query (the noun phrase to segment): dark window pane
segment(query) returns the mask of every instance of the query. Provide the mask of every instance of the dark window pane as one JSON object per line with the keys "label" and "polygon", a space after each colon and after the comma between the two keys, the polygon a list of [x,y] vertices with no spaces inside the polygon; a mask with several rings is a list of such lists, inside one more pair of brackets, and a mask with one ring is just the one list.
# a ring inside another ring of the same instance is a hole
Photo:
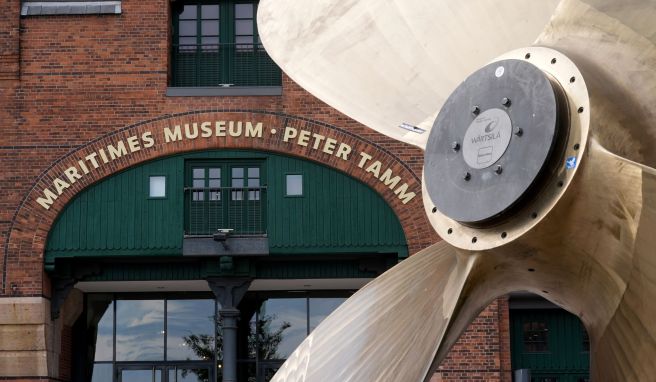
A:
{"label": "dark window pane", "polygon": [[244,169],[242,168],[232,168],[232,177],[241,178],[245,177],[244,176]]}
{"label": "dark window pane", "polygon": [[164,351],[164,300],[116,300],[116,361],[146,361],[163,360]]}
{"label": "dark window pane", "polygon": [[261,307],[258,319],[258,335],[260,355],[261,359],[286,359],[305,338],[307,333],[307,323],[306,298],[289,299],[270,299],[264,302]]}
{"label": "dark window pane", "polygon": [[193,192],[193,201],[203,201],[204,199],[204,191],[197,191]]}
{"label": "dark window pane", "polygon": [[347,298],[309,298],[309,313],[310,331],[313,331],[321,322],[344,302]]}
{"label": "dark window pane", "polygon": [[[208,300],[168,300],[167,303],[167,336],[167,360],[206,360],[211,359],[214,351],[214,300],[206,299]],[[197,381],[194,378],[189,380]]]}
{"label": "dark window pane", "polygon": [[121,381],[126,382],[153,382],[153,371],[155,377],[154,382],[162,382],[162,370],[160,369],[152,370],[154,369],[122,369],[121,372]]}
{"label": "dark window pane", "polygon": [[286,196],[299,196],[303,195],[303,180],[301,174],[287,174],[286,177]]}
{"label": "dark window pane", "polygon": [[253,20],[236,20],[235,23],[235,31],[236,35],[253,35]]}
{"label": "dark window pane", "polygon": [[180,15],[180,20],[185,19],[196,19],[197,17],[197,6],[195,5],[185,5],[181,14]]}
{"label": "dark window pane", "polygon": [[219,17],[219,5],[202,5],[201,10],[201,17],[204,19],[218,19]]}
{"label": "dark window pane", "polygon": [[177,380],[169,378],[169,382],[177,381],[178,382],[209,382],[209,369],[205,368],[177,368]]}
{"label": "dark window pane", "polygon": [[218,51],[219,41],[219,37],[202,37],[201,41],[202,45],[202,50],[205,52],[214,52]]}
{"label": "dark window pane", "polygon": [[197,25],[196,21],[180,21],[179,26],[179,35],[182,36],[195,36],[197,33]]}
{"label": "dark window pane", "polygon": [[212,178],[220,178],[221,176],[221,169],[219,168],[210,168],[209,171],[209,177]]}
{"label": "dark window pane", "polygon": [[532,321],[523,323],[523,333],[524,351],[529,352],[544,352],[548,351],[548,330],[547,324],[543,321]]}
{"label": "dark window pane", "polygon": [[214,36],[219,35],[219,23],[216,21],[202,21],[201,27],[202,29],[202,35],[207,36]]}
{"label": "dark window pane", "polygon": [[236,49],[240,51],[249,50],[253,50],[255,46],[253,43],[253,39],[252,36],[237,36],[235,37]]}
{"label": "dark window pane", "polygon": [[235,7],[235,14],[236,18],[253,18],[253,4],[236,4]]}
{"label": "dark window pane", "polygon": [[93,366],[92,377],[91,382],[112,382],[113,370],[113,366],[110,362],[109,364],[94,364]]}
{"label": "dark window pane", "polygon": [[257,168],[248,168],[248,177],[255,178],[259,178],[260,174],[260,169],[256,167]]}
{"label": "dark window pane", "polygon": [[196,37],[180,37],[179,40],[179,50],[185,52],[185,53],[194,52],[196,51],[196,41],[197,43]]}

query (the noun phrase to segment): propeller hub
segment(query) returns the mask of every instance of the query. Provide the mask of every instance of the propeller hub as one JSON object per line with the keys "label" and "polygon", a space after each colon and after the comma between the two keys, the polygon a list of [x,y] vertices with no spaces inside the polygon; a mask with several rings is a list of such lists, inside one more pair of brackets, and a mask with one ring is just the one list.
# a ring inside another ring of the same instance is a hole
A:
{"label": "propeller hub", "polygon": [[[445,215],[463,224],[474,225],[488,224],[511,214],[514,208],[530,195],[548,168],[563,132],[567,130],[567,108],[566,99],[556,81],[531,63],[520,60],[509,59],[495,62],[480,69],[468,77],[450,96],[444,104],[432,128],[427,144],[424,170],[427,190],[435,206]],[[462,178],[464,173],[470,174],[469,179]],[[456,143],[462,150],[453,150]]]}

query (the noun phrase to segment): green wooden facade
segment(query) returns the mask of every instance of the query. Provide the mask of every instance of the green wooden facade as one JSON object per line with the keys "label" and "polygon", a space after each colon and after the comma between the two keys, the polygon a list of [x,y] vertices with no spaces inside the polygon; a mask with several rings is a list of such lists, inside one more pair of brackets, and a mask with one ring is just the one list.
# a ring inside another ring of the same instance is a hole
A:
{"label": "green wooden facade", "polygon": [[511,360],[513,370],[522,369],[531,369],[531,382],[587,382],[589,378],[589,340],[581,321],[574,315],[564,310],[558,309],[513,309],[510,314],[511,328]]}
{"label": "green wooden facade", "polygon": [[[197,165],[228,166],[256,163],[260,169],[260,184],[266,191],[263,228],[269,243],[269,258],[324,258],[332,254],[351,255],[394,254],[396,258],[407,257],[407,247],[401,226],[394,212],[378,194],[363,183],[338,171],[319,164],[292,157],[263,152],[232,150],[214,150],[167,157],[133,167],[100,182],[83,191],[65,207],[52,228],[46,245],[45,258],[46,269],[52,271],[58,259],[77,258],[96,259],[103,258],[142,259],[161,257],[182,257],[182,251],[186,217],[189,211],[184,189],[192,185],[193,177],[189,170]],[[285,181],[287,174],[303,174],[303,196],[286,197]],[[149,180],[150,176],[164,176],[166,180],[166,196],[161,198],[149,198]]]}

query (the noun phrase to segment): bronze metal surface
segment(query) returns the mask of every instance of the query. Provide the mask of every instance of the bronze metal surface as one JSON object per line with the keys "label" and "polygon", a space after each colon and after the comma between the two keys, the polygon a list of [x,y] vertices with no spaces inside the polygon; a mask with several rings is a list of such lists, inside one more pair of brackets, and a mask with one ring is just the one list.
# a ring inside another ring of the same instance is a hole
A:
{"label": "bronze metal surface", "polygon": [[[656,215],[656,6],[652,0],[561,0],[534,46],[490,55],[473,53],[467,39],[474,27],[482,47],[486,44],[485,35],[521,19],[521,11],[500,13],[496,7],[509,2],[473,1],[494,23],[463,24],[449,35],[457,41],[449,46],[430,43],[448,17],[463,17],[469,2],[441,2],[433,8],[447,7],[449,11],[432,19],[434,30],[420,16],[422,28],[433,33],[412,35],[417,43],[406,43],[377,28],[383,24],[403,30],[420,11],[431,15],[432,1],[384,2],[391,11],[372,5],[376,1],[318,1],[301,21],[298,0],[263,0],[259,17],[264,43],[272,56],[293,79],[325,101],[382,133],[423,147],[424,143],[392,128],[408,106],[409,122],[430,114],[423,105],[419,109],[379,93],[391,93],[398,99],[423,86],[438,107],[456,82],[484,63],[502,59],[528,59],[556,80],[567,94],[570,122],[566,148],[535,196],[504,223],[485,228],[466,227],[432,210],[433,206],[424,192],[424,204],[432,226],[445,239],[396,266],[358,292],[315,330],[274,377],[274,381],[426,381],[470,322],[494,297],[520,290],[536,293],[581,317],[591,337],[591,378],[596,381],[652,381],[656,373]],[[422,64],[411,65],[426,54],[439,62],[455,57],[466,62],[467,74],[448,65],[427,75]],[[395,81],[368,82],[375,77],[362,73],[362,62],[407,80],[411,85],[405,89]],[[314,68],[332,71],[326,78],[344,77],[354,82],[341,94],[323,80],[312,78]],[[410,63],[398,66],[379,60],[377,44],[385,39],[383,45]],[[312,59],[328,62],[332,52],[338,57],[333,68],[312,65]],[[370,24],[349,26],[341,20],[369,20]],[[303,48],[308,48],[306,60],[292,61]],[[576,168],[567,168],[564,159],[576,157]],[[389,112],[373,119],[372,111],[390,108]],[[423,49],[420,55],[403,55],[419,47]],[[336,40],[347,33],[350,46]],[[350,63],[340,55],[342,48],[352,59]],[[289,52],[283,46],[293,46],[289,59],[281,58]],[[524,37],[531,34],[534,29],[524,28]],[[281,18],[288,11],[293,14],[288,20]],[[388,18],[397,14],[396,24]]]}

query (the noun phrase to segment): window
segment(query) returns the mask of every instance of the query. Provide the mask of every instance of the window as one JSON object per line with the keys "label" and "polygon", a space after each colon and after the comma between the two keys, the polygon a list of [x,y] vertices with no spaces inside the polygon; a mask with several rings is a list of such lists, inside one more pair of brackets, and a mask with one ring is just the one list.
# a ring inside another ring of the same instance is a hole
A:
{"label": "window", "polygon": [[[212,297],[205,294],[91,294],[85,295],[85,312],[80,319],[85,325],[83,337],[88,349],[84,371],[92,382],[128,381],[204,382],[221,381],[221,362],[223,358],[223,345],[222,322],[217,313],[220,306]],[[322,291],[294,293],[277,291],[248,293],[239,305],[241,318],[238,322],[238,381],[268,381],[284,361],[318,324],[345,301],[351,291],[333,292]]]}
{"label": "window", "polygon": [[173,2],[173,13],[172,70],[171,87],[221,87],[244,86],[281,86],[281,72],[265,51],[259,39],[255,17],[258,2],[233,0],[213,1],[194,0]]}
{"label": "window", "polygon": [[262,235],[266,233],[265,223],[266,219],[265,212],[266,204],[264,200],[266,188],[261,185],[262,170],[260,162],[249,160],[210,160],[206,161],[189,161],[186,166],[185,211],[185,235],[190,236],[206,236],[211,235],[219,229],[232,229],[233,234],[246,235]]}
{"label": "window", "polygon": [[149,198],[164,198],[166,195],[166,176],[149,176]]}
{"label": "window", "polygon": [[546,322],[542,321],[532,321],[523,323],[523,334],[524,352],[545,352],[549,351],[548,346],[548,328]]}
{"label": "window", "polygon": [[303,196],[303,176],[299,174],[286,174],[286,196]]}
{"label": "window", "polygon": [[214,298],[200,298],[196,299],[150,298],[137,299],[116,297],[104,294],[91,294],[86,297],[86,320],[90,333],[97,333],[90,343],[93,353],[90,357],[88,366],[92,374],[91,382],[113,381],[112,375],[118,376],[118,381],[164,381],[163,376],[169,374],[168,382],[176,381],[205,382],[213,381],[214,363],[220,356],[215,348],[217,333],[215,313],[217,308]]}
{"label": "window", "polygon": [[[267,298],[252,300],[242,303],[246,316],[242,316],[243,322],[248,323],[247,346],[242,347],[240,358],[241,358],[239,374],[243,376],[243,380],[269,381],[275,372],[292,353],[295,349],[324,319],[344,302],[348,293],[316,292],[301,293],[300,297],[291,297],[300,293],[283,293],[283,295]],[[246,313],[247,308],[251,313]]]}

